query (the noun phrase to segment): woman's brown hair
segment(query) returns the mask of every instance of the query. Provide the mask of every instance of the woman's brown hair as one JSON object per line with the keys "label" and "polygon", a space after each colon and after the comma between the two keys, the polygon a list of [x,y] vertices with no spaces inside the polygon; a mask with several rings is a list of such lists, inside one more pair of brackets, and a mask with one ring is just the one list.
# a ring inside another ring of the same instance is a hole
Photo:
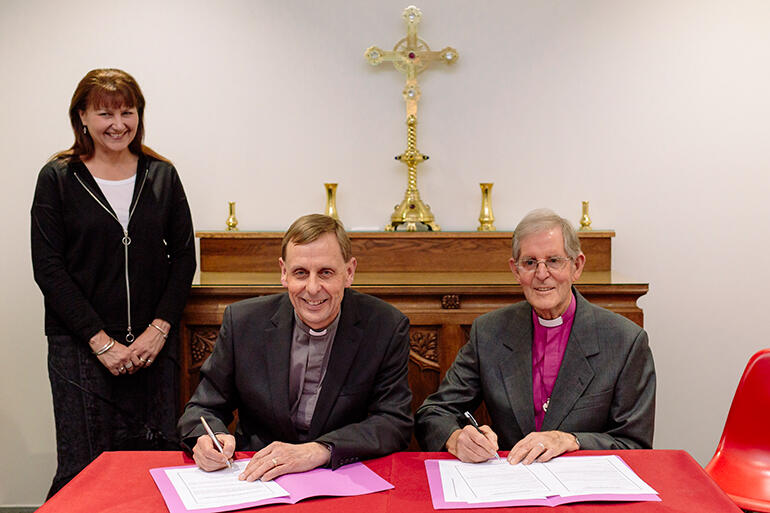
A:
{"label": "woman's brown hair", "polygon": [[86,110],[89,106],[117,108],[126,107],[136,107],[138,115],[138,121],[135,137],[129,145],[129,151],[137,156],[146,155],[168,162],[165,158],[143,144],[144,131],[143,116],[145,105],[145,99],[137,82],[130,74],[118,69],[95,69],[88,72],[79,83],[73,95],[69,109],[69,115],[75,138],[74,145],[69,149],[58,153],[53,157],[84,161],[90,159],[94,154],[94,144],[90,133],[84,133],[80,113]]}

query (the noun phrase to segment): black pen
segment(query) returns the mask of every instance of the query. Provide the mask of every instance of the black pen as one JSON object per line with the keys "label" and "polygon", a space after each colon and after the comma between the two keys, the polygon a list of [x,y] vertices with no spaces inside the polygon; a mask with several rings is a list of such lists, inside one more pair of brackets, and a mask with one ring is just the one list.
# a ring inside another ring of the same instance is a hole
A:
{"label": "black pen", "polygon": [[[465,411],[464,414],[471,424],[479,433],[486,437],[486,435],[482,432],[478,423],[471,413],[469,411]],[[495,455],[498,461],[501,461],[501,458],[497,452],[495,452]]]}

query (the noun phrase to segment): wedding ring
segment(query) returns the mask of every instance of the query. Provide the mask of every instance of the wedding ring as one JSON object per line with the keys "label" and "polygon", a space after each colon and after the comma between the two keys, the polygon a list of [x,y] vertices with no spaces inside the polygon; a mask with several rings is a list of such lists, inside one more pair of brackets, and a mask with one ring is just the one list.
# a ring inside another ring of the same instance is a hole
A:
{"label": "wedding ring", "polygon": [[543,443],[539,442],[538,443],[537,445],[543,448],[544,450],[545,448],[545,447]]}
{"label": "wedding ring", "polygon": [[276,458],[272,458],[272,461],[274,465],[275,468],[276,466],[277,468],[278,464],[276,460]]}
{"label": "wedding ring", "polygon": [[129,369],[133,367],[133,366],[132,362],[127,362],[125,365],[126,369]]}
{"label": "wedding ring", "polygon": [[147,360],[146,360],[140,356],[137,358],[143,363],[147,363]]}
{"label": "wedding ring", "polygon": [[119,367],[119,371],[122,372],[124,372],[126,370],[124,366],[120,366],[122,367]]}
{"label": "wedding ring", "polygon": [[153,360],[150,358],[149,357],[146,361],[146,364],[149,365],[151,364]]}

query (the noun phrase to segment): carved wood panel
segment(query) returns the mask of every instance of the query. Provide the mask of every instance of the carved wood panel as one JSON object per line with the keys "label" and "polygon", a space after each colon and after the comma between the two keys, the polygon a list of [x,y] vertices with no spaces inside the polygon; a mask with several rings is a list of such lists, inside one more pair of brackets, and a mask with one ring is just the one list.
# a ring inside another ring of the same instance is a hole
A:
{"label": "carved wood panel", "polygon": [[410,348],[408,368],[408,374],[409,384],[413,394],[412,405],[413,412],[422,403],[426,396],[437,389],[440,377],[440,370],[438,358],[440,326],[411,326],[410,331]]}
{"label": "carved wood panel", "polygon": [[194,368],[199,368],[212,352],[214,347],[219,330],[219,326],[193,326],[188,328],[190,329],[190,352],[191,358],[189,365]]}
{"label": "carved wood panel", "polygon": [[448,294],[443,296],[442,295],[441,304],[442,309],[459,309],[461,306],[461,300],[459,295],[455,294]]}
{"label": "carved wood panel", "polygon": [[421,327],[412,327],[410,330],[410,359],[416,363],[422,369],[430,368],[438,372],[439,368],[438,359],[438,326],[429,328]]}
{"label": "carved wood panel", "polygon": [[194,392],[200,381],[200,367],[212,352],[214,347],[219,330],[219,325],[206,325],[188,324],[182,323],[182,340],[181,355],[180,392],[182,401],[179,407],[183,409],[186,402]]}

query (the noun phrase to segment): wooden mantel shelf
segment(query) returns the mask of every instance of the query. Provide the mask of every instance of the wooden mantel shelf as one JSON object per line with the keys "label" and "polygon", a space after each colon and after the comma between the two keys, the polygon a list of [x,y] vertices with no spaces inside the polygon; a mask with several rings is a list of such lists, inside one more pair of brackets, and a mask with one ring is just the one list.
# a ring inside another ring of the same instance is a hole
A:
{"label": "wooden mantel shelf", "polygon": [[[349,232],[354,256],[358,259],[358,272],[509,272],[508,261],[511,255],[512,232]],[[197,232],[195,236],[200,237],[201,271],[234,272],[270,272],[276,270],[283,232]],[[578,232],[583,250],[586,255],[586,271],[611,271],[611,239],[616,235],[613,230]]]}
{"label": "wooden mantel shelf", "polygon": [[[422,238],[427,237],[437,239],[451,239],[464,238],[473,239],[477,238],[492,239],[501,238],[511,240],[513,232],[507,231],[464,231],[414,232],[398,231],[394,232],[376,231],[364,231],[358,232],[352,231],[348,233],[351,238],[363,238],[378,239],[384,237],[391,239],[404,238]],[[274,231],[198,231],[194,234],[199,238],[246,239],[258,239],[273,238],[282,239],[284,232]],[[588,238],[606,238],[615,236],[615,230],[592,230],[588,231],[579,231],[578,234],[581,239]]]}

